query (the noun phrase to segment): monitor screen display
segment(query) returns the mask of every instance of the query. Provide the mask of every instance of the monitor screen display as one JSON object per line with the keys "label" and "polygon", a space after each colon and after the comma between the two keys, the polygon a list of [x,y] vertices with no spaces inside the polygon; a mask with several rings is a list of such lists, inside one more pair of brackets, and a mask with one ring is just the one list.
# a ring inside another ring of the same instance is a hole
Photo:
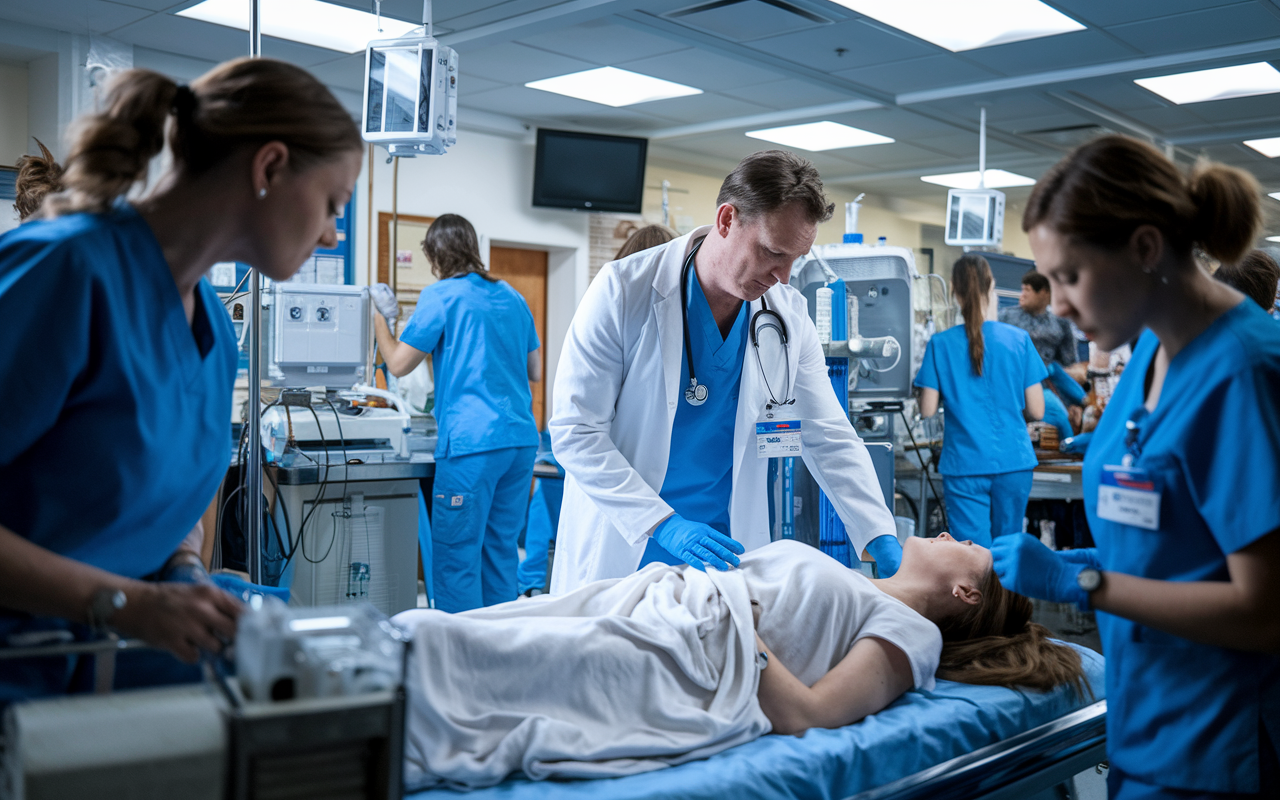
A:
{"label": "monitor screen display", "polygon": [[581,209],[595,211],[637,213],[641,211],[647,143],[645,138],[613,136],[540,129],[537,135],[533,200],[533,206]]}

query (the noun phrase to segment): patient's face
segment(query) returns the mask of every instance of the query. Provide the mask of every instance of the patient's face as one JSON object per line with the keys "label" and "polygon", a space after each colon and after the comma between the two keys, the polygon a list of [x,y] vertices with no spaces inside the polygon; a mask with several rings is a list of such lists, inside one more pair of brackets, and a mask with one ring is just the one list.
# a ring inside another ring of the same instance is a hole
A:
{"label": "patient's face", "polygon": [[949,586],[957,582],[979,583],[992,568],[992,556],[988,549],[967,541],[958,541],[946,532],[934,538],[909,537],[904,547],[902,569],[916,572]]}

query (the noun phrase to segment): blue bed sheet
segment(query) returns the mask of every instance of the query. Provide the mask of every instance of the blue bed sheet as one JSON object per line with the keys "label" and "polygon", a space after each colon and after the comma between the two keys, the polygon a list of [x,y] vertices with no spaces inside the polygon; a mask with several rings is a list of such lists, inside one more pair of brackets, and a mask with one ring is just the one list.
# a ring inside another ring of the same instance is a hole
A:
{"label": "blue bed sheet", "polygon": [[842,798],[893,781],[1038,726],[1104,697],[1103,658],[1097,652],[1078,646],[1095,697],[1078,699],[1066,686],[1047,693],[963,684],[939,680],[933,692],[910,691],[885,710],[858,723],[837,730],[814,729],[799,737],[769,735],[703,760],[653,772],[613,779],[574,781],[531,781],[522,777],[509,779],[496,787],[466,792],[438,788],[405,796],[414,800],[439,800],[463,796],[471,800],[539,800],[607,797],[613,800],[650,800],[674,797],[705,800],[799,798]]}

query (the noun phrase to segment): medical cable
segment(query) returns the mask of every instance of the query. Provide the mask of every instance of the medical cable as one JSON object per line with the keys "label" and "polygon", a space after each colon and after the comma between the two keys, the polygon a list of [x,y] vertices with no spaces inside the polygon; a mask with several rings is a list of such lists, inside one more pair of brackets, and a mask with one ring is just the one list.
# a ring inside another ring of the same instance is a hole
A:
{"label": "medical cable", "polygon": [[689,271],[694,262],[696,255],[705,238],[693,246],[683,265],[680,275],[680,283],[683,343],[685,351],[689,375],[689,385],[684,392],[685,400],[692,406],[699,406],[706,402],[708,395],[708,387],[697,381],[689,332],[688,315],[688,298],[687,293]]}
{"label": "medical cable", "polygon": [[877,368],[867,364],[861,365],[870,372],[885,373],[890,372],[897,366],[900,361],[903,349],[901,345],[895,338],[894,342],[897,352],[894,361],[889,367],[883,368]]}
{"label": "medical cable", "polygon": [[324,553],[318,559],[314,559],[307,554],[305,540],[305,530],[308,523],[315,512],[324,501],[324,493],[329,481],[330,461],[328,457],[328,442],[324,434],[319,417],[313,407],[308,406],[315,419],[317,426],[326,455],[325,465],[325,472],[312,507],[305,516],[299,530],[299,546],[303,559],[312,564],[318,564],[324,561],[331,552],[337,536],[336,525],[331,540]]}
{"label": "medical cable", "polygon": [[[921,467],[927,482],[942,514],[944,529],[950,530],[945,504],[939,496],[936,488],[929,474],[919,447],[915,440],[911,429],[911,425],[905,413],[905,408],[900,408],[899,412],[903,419],[907,434],[920,461]],[[928,532],[923,530],[922,535]],[[925,521],[927,526],[927,518]]]}
{"label": "medical cable", "polygon": [[[774,407],[795,404],[796,398],[784,399],[790,392],[784,392],[784,398],[781,402],[776,398],[770,385],[762,363],[756,327],[756,318],[765,313],[778,317],[777,313],[767,310],[763,296],[761,296],[762,310],[752,317],[752,341],[759,371],[770,397],[770,405]],[[784,385],[789,387],[790,379],[789,347],[785,326],[779,316],[778,323],[770,322],[764,323],[764,328],[776,330],[783,348],[785,364],[785,372],[784,379],[788,382]]]}

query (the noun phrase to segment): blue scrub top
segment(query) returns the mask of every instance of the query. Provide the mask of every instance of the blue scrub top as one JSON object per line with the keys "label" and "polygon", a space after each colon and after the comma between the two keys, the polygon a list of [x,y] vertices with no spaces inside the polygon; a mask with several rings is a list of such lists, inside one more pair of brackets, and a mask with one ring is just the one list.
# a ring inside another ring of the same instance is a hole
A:
{"label": "blue scrub top", "polygon": [[[47,550],[135,579],[160,569],[199,520],[226,474],[230,458],[232,392],[238,356],[233,325],[213,289],[204,279],[197,286],[194,322],[189,325],[171,271],[149,226],[129,204],[119,203],[108,213],[71,215],[48,221],[29,222],[0,237],[0,315],[6,336],[0,351],[0,382],[8,399],[0,437],[0,523]],[[0,612],[0,629],[19,615]]]}
{"label": "blue scrub top", "polygon": [[984,343],[983,376],[974,375],[970,361],[965,326],[960,324],[933,336],[927,347],[914,385],[939,390],[946,413],[944,443],[938,472],[945,476],[968,476],[994,474],[1033,469],[1037,462],[1022,412],[1025,407],[1025,390],[1045,379],[1048,373],[1026,331],[1005,323],[988,321],[982,325]]}
{"label": "blue scrub top", "polygon": [[[680,382],[681,391],[672,430],[668,466],[659,494],[682,518],[706,524],[726,535],[731,535],[729,507],[732,493],[733,445],[743,361],[747,341],[750,304],[743,302],[727,336],[722,336],[699,282],[695,268],[689,275],[689,335],[698,381],[708,387],[707,402],[695,407],[684,400],[683,390],[689,383],[688,359],[682,346]],[[675,564],[684,563],[651,539],[644,558],[644,564],[654,560]]]}
{"label": "blue scrub top", "polygon": [[[1155,412],[1142,413],[1145,380],[1160,342],[1152,332],[1144,333],[1096,429],[1083,467],[1083,490],[1088,520],[1104,569],[1159,580],[1186,581],[1228,581],[1226,557],[1280,527],[1280,327],[1248,298],[1218,319],[1172,359]],[[1107,739],[1111,762],[1126,774],[1152,784],[1207,792],[1258,792],[1259,722],[1267,724],[1272,742],[1280,744],[1280,657],[1244,652],[1197,643],[1099,611],[1098,620],[1106,661],[1108,696]],[[1096,512],[1103,465],[1119,465],[1126,454],[1126,421],[1139,416],[1134,465],[1148,471],[1160,493],[1159,530],[1149,530],[1100,519]]]}
{"label": "blue scrub top", "polygon": [[539,436],[532,412],[532,398],[528,378],[527,355],[540,347],[532,314],[524,298],[505,281],[490,281],[477,274],[471,273],[436,282],[422,291],[415,311],[399,339],[420,351],[432,353],[435,388],[434,414],[440,430],[435,458],[467,455],[504,448],[538,446]]}

